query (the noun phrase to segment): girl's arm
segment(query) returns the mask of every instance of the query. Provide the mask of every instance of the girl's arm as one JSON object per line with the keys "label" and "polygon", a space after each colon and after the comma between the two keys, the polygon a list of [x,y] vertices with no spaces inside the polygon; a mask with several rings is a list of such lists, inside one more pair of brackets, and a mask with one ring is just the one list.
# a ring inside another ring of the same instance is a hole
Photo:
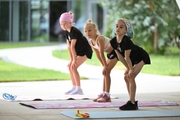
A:
{"label": "girl's arm", "polygon": [[127,63],[130,70],[134,70],[133,69],[132,63],[130,57],[131,49],[129,50],[125,50],[125,58]]}
{"label": "girl's arm", "polygon": [[88,41],[89,45],[92,47],[95,52],[98,59],[101,63],[103,66],[103,63],[100,56],[99,51],[93,47],[90,41]]}
{"label": "girl's arm", "polygon": [[93,48],[93,49],[95,52],[97,57],[101,63],[103,67],[103,62],[100,56],[99,50]]}
{"label": "girl's arm", "polygon": [[70,46],[72,59],[73,60],[75,61],[77,56],[76,53],[75,49],[76,39],[72,39],[74,40],[71,40],[71,45]]}
{"label": "girl's arm", "polygon": [[123,64],[128,70],[129,68],[129,67],[126,61],[122,55],[116,50],[115,51],[118,58]]}
{"label": "girl's arm", "polygon": [[104,54],[104,49],[105,45],[104,47],[105,38],[104,37],[100,37],[96,40],[98,40],[98,44],[100,49],[99,48],[99,53],[101,54],[99,54],[102,61],[104,67],[108,67],[107,66],[106,60]]}
{"label": "girl's arm", "polygon": [[71,62],[73,58],[72,58],[71,45],[68,40],[66,40],[68,49],[68,52],[70,56],[70,57]]}

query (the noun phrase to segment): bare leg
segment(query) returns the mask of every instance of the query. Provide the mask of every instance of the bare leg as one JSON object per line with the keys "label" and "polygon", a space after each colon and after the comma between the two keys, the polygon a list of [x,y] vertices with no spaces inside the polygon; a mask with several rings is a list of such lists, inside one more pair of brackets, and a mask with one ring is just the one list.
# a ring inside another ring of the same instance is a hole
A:
{"label": "bare leg", "polygon": [[125,75],[125,79],[127,87],[128,92],[129,94],[130,100],[124,105],[118,108],[121,110],[137,110],[138,108],[138,104],[136,100],[135,102],[136,89],[136,85],[135,78],[139,73],[144,65],[144,62],[142,61],[137,64],[133,66],[133,75]]}
{"label": "bare leg", "polygon": [[68,66],[69,71],[71,79],[72,85],[73,85],[71,89],[66,92],[65,93],[65,94],[69,94],[75,90],[76,88],[76,83],[75,79],[73,75],[73,71],[71,65],[72,67],[71,62]]}
{"label": "bare leg", "polygon": [[108,92],[109,94],[110,90],[111,80],[110,74],[112,69],[113,69],[117,62],[118,61],[117,58],[113,58],[115,59],[107,59],[107,72],[105,76],[104,75],[105,79],[104,78],[105,82],[105,92]]}
{"label": "bare leg", "polygon": [[71,65],[69,66],[68,67],[70,74],[71,80],[74,87],[76,84],[75,79],[73,75],[73,71],[72,70]]}
{"label": "bare leg", "polygon": [[113,69],[116,64],[118,60],[115,58],[113,59],[107,59],[107,66],[106,75],[104,77],[104,82],[103,80],[104,84],[103,82],[104,88],[104,90],[105,94],[99,98],[97,99],[95,99],[99,102],[111,102],[110,96],[109,91],[110,93],[111,79],[110,74],[112,69]]}
{"label": "bare leg", "polygon": [[130,84],[129,88],[130,92],[130,100],[131,102],[135,102],[136,89],[136,85],[135,78],[139,73],[144,65],[144,62],[142,61],[137,64],[133,66],[134,72],[134,76],[128,78],[130,78],[130,82],[129,80]]}
{"label": "bare leg", "polygon": [[74,79],[75,82],[76,87],[77,86],[81,86],[80,81],[80,76],[78,71],[77,70],[80,65],[85,62],[87,58],[85,54],[84,56],[77,56],[76,65],[76,67],[72,68],[73,77],[75,80]]}
{"label": "bare leg", "polygon": [[103,79],[103,93],[105,90],[105,76]]}

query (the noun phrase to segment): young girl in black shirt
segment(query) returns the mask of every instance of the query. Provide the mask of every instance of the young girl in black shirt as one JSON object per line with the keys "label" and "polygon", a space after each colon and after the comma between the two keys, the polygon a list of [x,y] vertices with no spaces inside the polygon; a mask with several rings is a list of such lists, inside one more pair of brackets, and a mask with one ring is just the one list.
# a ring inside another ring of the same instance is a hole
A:
{"label": "young girl in black shirt", "polygon": [[77,28],[73,26],[73,17],[72,12],[66,12],[62,14],[61,15],[59,20],[60,24],[60,25],[63,30],[65,30],[68,48],[68,50],[70,57],[70,62],[68,65],[69,70],[71,79],[72,81],[73,86],[71,90],[67,91],[65,94],[75,95],[74,94],[82,95],[83,93],[82,88],[81,90],[80,78],[79,74],[77,70],[80,65],[86,61],[84,60],[91,59],[92,55],[92,51],[91,47],[88,42],[86,38],[83,35]]}
{"label": "young girl in black shirt", "polygon": [[114,48],[119,60],[122,62],[127,69],[124,74],[124,78],[126,83],[130,99],[129,100],[126,104],[118,108],[121,110],[137,110],[138,108],[138,104],[136,100],[135,101],[136,88],[136,84],[135,79],[145,64],[150,64],[150,59],[148,54],[145,50],[138,46],[134,44],[133,43],[131,39],[132,37],[133,39],[133,31],[132,26],[129,20],[122,18],[121,18],[117,20],[115,32],[116,36],[110,42],[113,48]]}

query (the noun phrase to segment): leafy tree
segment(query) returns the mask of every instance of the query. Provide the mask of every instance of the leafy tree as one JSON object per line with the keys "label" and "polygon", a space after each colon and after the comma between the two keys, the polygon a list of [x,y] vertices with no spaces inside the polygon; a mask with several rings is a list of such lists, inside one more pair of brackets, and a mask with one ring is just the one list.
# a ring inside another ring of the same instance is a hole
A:
{"label": "leafy tree", "polygon": [[171,45],[172,41],[176,41],[176,45],[179,47],[177,43],[178,37],[179,35],[180,37],[180,23],[179,25],[180,19],[180,13],[178,9],[178,7],[175,0],[115,0],[111,1],[107,0],[103,0],[102,4],[107,11],[106,20],[106,24],[108,25],[105,31],[104,31],[106,35],[110,35],[112,30],[112,26],[115,26],[115,20],[116,20],[121,17],[129,19],[132,22],[135,33],[135,38],[134,36],[135,43],[137,43],[144,47],[149,51],[147,52],[152,52],[156,53],[159,52],[164,53],[167,46]]}

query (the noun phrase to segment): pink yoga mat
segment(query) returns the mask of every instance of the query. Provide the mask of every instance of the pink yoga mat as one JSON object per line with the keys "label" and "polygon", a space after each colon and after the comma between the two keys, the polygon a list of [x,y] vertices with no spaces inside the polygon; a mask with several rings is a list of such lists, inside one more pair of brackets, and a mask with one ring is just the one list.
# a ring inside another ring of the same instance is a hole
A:
{"label": "pink yoga mat", "polygon": [[[62,102],[56,103],[18,103],[20,104],[24,106],[25,106],[37,109],[68,109],[81,108],[79,109],[84,108],[114,108],[119,107],[126,103],[127,102],[122,102],[115,101],[111,102],[106,102],[102,103],[94,102],[66,102],[66,103],[64,102],[60,103]],[[156,101],[139,101],[138,104],[139,107],[146,107],[163,106],[178,106],[178,104],[173,102],[158,100]]]}

